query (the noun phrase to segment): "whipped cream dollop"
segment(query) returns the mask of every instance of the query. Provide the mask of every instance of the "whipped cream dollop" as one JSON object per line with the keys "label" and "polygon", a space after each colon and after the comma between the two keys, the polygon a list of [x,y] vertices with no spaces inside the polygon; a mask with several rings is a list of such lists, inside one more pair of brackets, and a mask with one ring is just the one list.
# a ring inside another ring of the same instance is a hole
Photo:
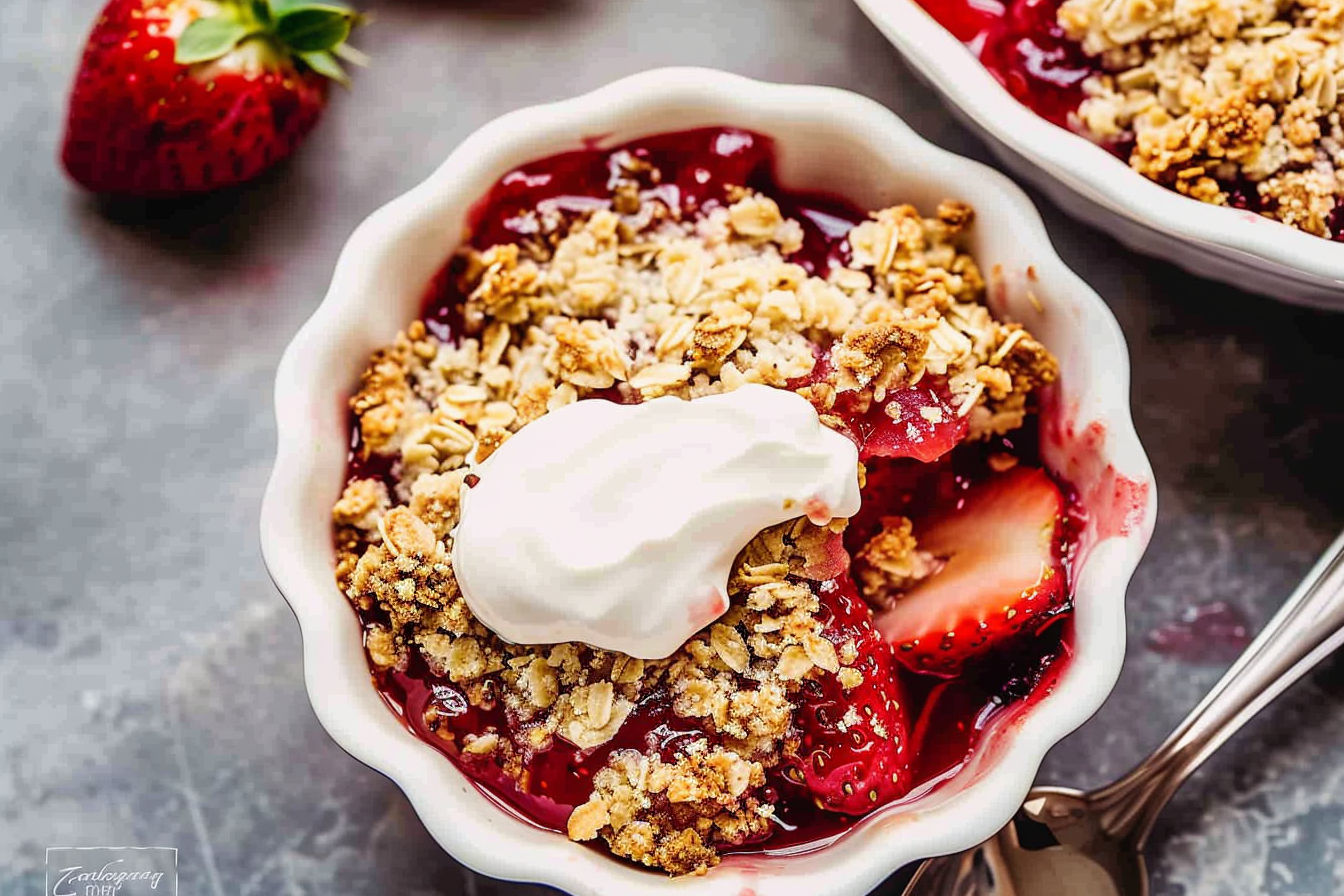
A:
{"label": "whipped cream dollop", "polygon": [[727,582],[735,556],[761,529],[805,515],[818,524],[854,515],[860,507],[856,448],[848,438],[822,425],[811,403],[790,391],[748,384],[732,392],[692,400],[664,397],[633,405],[586,399],[560,408],[523,427],[474,470],[479,479],[464,491],[460,522],[454,534],[452,565],[465,599],[478,620],[509,642],[533,644],[578,641],[645,659],[665,658],[728,608]]}

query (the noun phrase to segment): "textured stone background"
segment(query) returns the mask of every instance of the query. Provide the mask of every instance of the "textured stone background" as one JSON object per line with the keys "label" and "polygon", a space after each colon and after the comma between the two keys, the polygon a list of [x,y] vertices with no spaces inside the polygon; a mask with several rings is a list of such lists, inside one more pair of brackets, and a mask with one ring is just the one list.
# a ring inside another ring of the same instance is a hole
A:
{"label": "textured stone background", "polygon": [[[470,130],[513,107],[573,94],[646,66],[707,64],[765,78],[846,86],[883,101],[933,141],[982,160],[987,154],[913,77],[868,23],[845,1],[384,0],[361,43],[376,59],[292,163],[240,192],[166,209],[105,208],[71,189],[54,166],[64,96],[95,4],[90,0],[4,0],[0,45],[3,201],[0,205],[0,430],[6,434],[0,478],[0,895],[39,894],[45,845],[153,844],[180,847],[183,895],[541,893],[465,872],[430,841],[395,786],[343,754],[316,724],[301,687],[298,629],[264,573],[255,537],[258,505],[272,452],[271,377],[282,347],[320,299],[341,243],[365,214],[418,181]],[[1130,657],[1118,691],[1096,718],[1050,754],[1041,780],[1093,785],[1121,772],[1155,744],[1220,675],[1218,664],[1188,664],[1148,650],[1145,635],[1191,606],[1226,599],[1259,626],[1344,522],[1344,408],[1339,389],[1344,317],[1291,309],[1145,260],[1041,203],[1060,254],[1111,303],[1134,352],[1135,417],[1157,470],[1163,509],[1154,543],[1130,590]],[[1158,896],[1317,896],[1344,891],[1344,664],[1336,658],[1263,715],[1178,795],[1153,839]]]}

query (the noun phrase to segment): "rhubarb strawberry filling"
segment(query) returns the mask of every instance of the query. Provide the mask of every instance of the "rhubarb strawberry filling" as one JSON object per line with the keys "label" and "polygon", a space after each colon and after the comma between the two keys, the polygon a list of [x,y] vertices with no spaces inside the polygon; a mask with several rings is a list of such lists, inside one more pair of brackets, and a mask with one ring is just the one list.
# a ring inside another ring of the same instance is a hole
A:
{"label": "rhubarb strawberry filling", "polygon": [[922,7],[967,47],[1015,98],[1049,121],[1076,131],[1106,147],[1147,178],[1200,201],[1255,212],[1317,236],[1344,240],[1344,137],[1337,80],[1344,65],[1344,32],[1338,0],[1214,0],[1193,4],[1155,0],[920,0]]}
{"label": "rhubarb strawberry filling", "polygon": [[949,199],[926,215],[905,204],[866,214],[838,198],[786,190],[776,181],[770,140],[741,130],[713,128],[647,138],[616,149],[589,148],[538,161],[505,175],[472,212],[468,240],[429,287],[422,316],[372,357],[351,400],[351,450],[345,490],[333,509],[337,581],[358,614],[374,684],[403,722],[510,812],[635,863],[675,874],[704,873],[728,853],[823,845],[881,806],[917,799],[954,775],[1016,715],[1048,691],[1067,657],[1076,501],[1044,467],[1034,445],[1039,391],[1057,379],[1056,360],[1025,330],[990,313],[980,270],[964,246],[976,223],[971,206]]}

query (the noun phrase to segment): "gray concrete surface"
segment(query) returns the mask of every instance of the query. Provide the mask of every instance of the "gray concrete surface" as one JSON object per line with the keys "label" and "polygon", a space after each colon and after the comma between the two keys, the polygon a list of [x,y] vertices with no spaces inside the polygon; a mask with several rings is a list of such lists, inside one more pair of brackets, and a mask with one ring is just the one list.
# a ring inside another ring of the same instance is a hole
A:
{"label": "gray concrete surface", "polygon": [[[45,846],[124,844],[178,846],[182,894],[519,894],[540,889],[494,883],[464,870],[432,843],[395,787],[341,752],[316,724],[301,687],[298,629],[264,573],[255,537],[258,504],[272,453],[271,373],[283,347],[320,298],[340,245],[363,215],[419,180],[469,131],[507,109],[584,90],[626,73],[662,64],[706,64],[765,78],[845,86],[883,101],[935,142],[983,160],[985,148],[954,122],[860,15],[843,0],[662,0],[384,0],[360,44],[376,58],[292,163],[242,191],[168,208],[105,207],[74,191],[54,165],[65,94],[94,2],[5,0],[0,40],[0,184],[0,433],[0,895],[40,894]],[[1157,469],[1163,507],[1154,543],[1130,590],[1129,659],[1117,692],[1097,717],[1051,753],[1040,779],[1088,785],[1118,774],[1157,742],[1220,674],[1219,663],[1187,663],[1149,650],[1145,637],[1188,607],[1224,599],[1261,624],[1344,521],[1344,408],[1339,389],[1344,317],[1301,311],[1196,279],[1136,255],[1041,203],[1060,253],[1113,307],[1133,348],[1135,416]],[[1257,720],[1178,795],[1153,839],[1157,896],[1323,896],[1344,891],[1344,664],[1335,659]]]}

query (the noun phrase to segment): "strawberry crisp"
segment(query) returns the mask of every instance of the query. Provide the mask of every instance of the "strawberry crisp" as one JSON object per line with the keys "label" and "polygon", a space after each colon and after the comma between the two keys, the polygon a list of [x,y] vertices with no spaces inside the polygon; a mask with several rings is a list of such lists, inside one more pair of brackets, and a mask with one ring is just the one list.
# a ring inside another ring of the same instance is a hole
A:
{"label": "strawberry crisp", "polygon": [[[775,181],[770,140],[747,132],[716,128],[648,138],[618,149],[585,149],[533,163],[504,176],[475,210],[470,239],[431,286],[422,317],[372,357],[351,402],[352,443],[347,486],[333,510],[338,582],[359,615],[374,683],[406,724],[512,812],[632,862],[674,874],[703,873],[728,853],[822,844],[877,807],[926,792],[957,770],[990,729],[1048,690],[1068,650],[1071,502],[1035,456],[1035,412],[1039,391],[1057,378],[1056,361],[1029,333],[990,314],[984,276],[962,241],[976,223],[971,206],[947,199],[927,216],[905,204],[864,215],[843,200],[783,190]],[[803,517],[760,532],[735,560],[726,612],[665,659],[643,660],[580,643],[508,644],[472,617],[456,581],[450,555],[463,490],[474,484],[471,469],[527,424],[571,402],[705,397],[751,383],[797,391],[859,448],[862,510],[821,527]]]}
{"label": "strawberry crisp", "polygon": [[970,47],[1017,98],[1050,120],[1084,134],[1124,158],[1134,170],[1167,187],[1204,202],[1247,209],[1320,237],[1344,239],[1344,131],[1341,124],[1339,80],[1344,69],[1344,4],[1337,0],[1205,0],[1191,3],[1162,0],[1014,0],[984,3],[973,0],[920,0],[930,13]]}

